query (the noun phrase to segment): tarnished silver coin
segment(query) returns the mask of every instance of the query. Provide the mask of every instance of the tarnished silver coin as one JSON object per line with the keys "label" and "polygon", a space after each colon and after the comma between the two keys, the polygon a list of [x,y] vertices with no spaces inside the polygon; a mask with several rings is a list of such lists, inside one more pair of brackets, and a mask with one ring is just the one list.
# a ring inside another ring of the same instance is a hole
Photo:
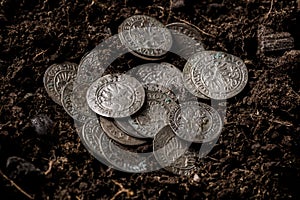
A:
{"label": "tarnished silver coin", "polygon": [[104,132],[101,127],[99,123],[97,118],[93,118],[95,119],[90,119],[84,123],[83,127],[82,127],[80,132],[79,130],[79,135],[81,139],[81,141],[84,145],[89,151],[92,155],[100,161],[105,163],[105,159],[102,151],[100,147],[100,138],[101,134],[104,134]]}
{"label": "tarnished silver coin", "polygon": [[120,25],[118,30],[120,39],[122,43],[136,55],[145,59],[154,59],[159,58],[166,54],[167,51],[169,51],[172,45],[172,36],[169,30],[161,23],[155,19],[151,17],[143,15],[135,15],[128,18]]}
{"label": "tarnished silver coin", "polygon": [[162,93],[162,91],[167,90],[160,87],[155,86],[155,87],[148,86],[146,89],[146,99],[145,104],[140,111],[130,117],[120,120],[116,119],[117,123],[122,127],[131,126],[135,130],[136,130],[138,134],[149,138],[153,138],[158,132],[163,127],[168,124],[168,113],[173,109],[179,105],[174,101],[175,95],[169,95],[170,92]]}
{"label": "tarnished silver coin", "polygon": [[204,103],[196,102],[190,101],[192,102],[185,102],[175,109],[169,112],[169,116],[170,126],[177,136],[187,141],[198,143],[207,142],[211,141],[217,137],[218,137],[221,132],[223,125],[222,120],[218,112],[212,107]]}
{"label": "tarnished silver coin", "polygon": [[118,128],[114,123],[114,121],[103,117],[100,117],[100,123],[102,128],[107,135],[109,137],[117,142],[121,144],[126,145],[132,146],[145,144],[148,141],[140,139],[139,139],[128,135]]}
{"label": "tarnished silver coin", "polygon": [[187,59],[197,52],[200,52],[204,50],[204,46],[202,42],[201,32],[200,32],[199,28],[191,24],[190,25],[185,23],[178,22],[177,22],[166,25],[166,27],[171,31],[173,39],[173,43],[172,45],[171,52],[179,52],[176,54],[178,54],[184,58]]}
{"label": "tarnished silver coin", "polygon": [[159,164],[165,168],[166,170],[179,175],[184,175],[188,176],[192,174],[197,169],[196,164],[198,157],[196,153],[189,150],[190,143],[189,143],[178,138],[173,132],[170,126],[166,126],[160,130],[158,134],[154,137],[153,144],[153,149],[154,155]]}
{"label": "tarnished silver coin", "polygon": [[183,75],[185,87],[194,95],[199,96],[203,94],[213,99],[227,99],[232,97],[241,92],[246,85],[248,80],[248,72],[246,66],[243,61],[239,58],[235,56],[226,53],[214,51],[203,51],[197,53],[190,57],[185,66],[183,70]]}
{"label": "tarnished silver coin", "polygon": [[74,63],[64,62],[66,63],[58,64],[54,64],[49,67],[46,71],[43,78],[44,86],[48,94],[54,102],[60,105],[61,105],[61,91],[62,89],[66,84],[67,83],[75,78],[77,73],[77,69],[78,65]]}
{"label": "tarnished silver coin", "polygon": [[144,89],[142,85],[139,81],[132,77],[128,75],[124,74],[110,74],[97,79],[89,88],[87,94],[87,98],[88,104],[91,109],[98,114],[102,116],[116,118],[126,117],[131,115],[138,111],[142,106],[144,102],[145,97],[145,93]]}
{"label": "tarnished silver coin", "polygon": [[[163,62],[165,63],[149,63],[138,66],[134,68],[127,72],[130,75],[138,79],[142,84],[147,85],[147,84],[160,85],[170,90],[176,95],[179,102],[183,102],[189,100],[195,100],[196,98],[191,94],[188,91],[184,86],[183,82],[182,73],[180,70],[173,65]],[[203,98],[208,98],[204,96],[203,94]]]}
{"label": "tarnished silver coin", "polygon": [[104,134],[103,133],[100,137],[100,144],[103,154],[105,158],[113,167],[126,172],[137,173],[153,171],[154,170],[159,169],[159,167],[154,157],[152,152],[148,153],[140,153],[132,152],[123,148],[122,149],[120,145],[118,145],[111,139]]}
{"label": "tarnished silver coin", "polygon": [[109,38],[108,38],[100,44],[90,52],[85,55],[81,60],[78,67],[78,71],[76,81],[78,83],[92,83],[103,75],[107,67],[116,59],[120,56],[126,53],[127,51],[126,47],[122,44],[118,36],[116,35],[115,35]]}
{"label": "tarnished silver coin", "polygon": [[89,86],[88,84],[75,85],[73,81],[68,82],[62,90],[61,100],[62,104],[62,105],[67,113],[75,120],[85,123],[88,119],[92,118],[96,118],[96,115],[89,107],[86,100],[86,92]]}

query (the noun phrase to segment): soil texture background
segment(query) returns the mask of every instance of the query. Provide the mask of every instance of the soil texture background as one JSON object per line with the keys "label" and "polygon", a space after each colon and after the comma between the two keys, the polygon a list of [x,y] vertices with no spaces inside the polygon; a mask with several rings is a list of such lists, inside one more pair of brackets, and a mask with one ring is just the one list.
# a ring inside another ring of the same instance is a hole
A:
{"label": "soil texture background", "polygon": [[[40,1],[24,0],[0,0],[0,171],[0,187],[1,199],[234,199],[300,199],[300,108],[299,28],[299,6],[295,0],[208,0],[204,1],[180,0],[145,0],[141,1],[127,0],[122,1],[112,0],[107,1],[51,0]],[[221,136],[212,151],[199,164],[199,170],[191,177],[182,177],[171,174],[163,170],[142,174],[132,174],[120,172],[107,167],[91,156],[81,143],[75,130],[73,121],[62,108],[50,99],[43,86],[43,74],[50,65],[67,61],[78,63],[84,54],[91,50],[104,39],[117,33],[118,27],[125,19],[136,14],[150,15],[165,24],[178,21],[192,23],[200,28],[206,49],[222,51],[241,57],[246,64],[249,71],[249,81],[243,92],[228,101],[226,120]],[[262,25],[272,28],[276,32],[289,32],[294,38],[294,48],[266,55],[257,54],[259,44],[258,29]],[[37,116],[49,120],[48,125],[37,130],[33,127],[31,120]]]}

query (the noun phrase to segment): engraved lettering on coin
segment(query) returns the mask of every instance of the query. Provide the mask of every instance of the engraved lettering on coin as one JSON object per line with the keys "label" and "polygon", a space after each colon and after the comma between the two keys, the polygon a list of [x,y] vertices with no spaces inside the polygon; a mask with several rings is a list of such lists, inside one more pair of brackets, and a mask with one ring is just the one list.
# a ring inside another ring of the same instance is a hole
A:
{"label": "engraved lettering on coin", "polygon": [[211,141],[217,137],[221,133],[222,127],[222,120],[218,112],[212,107],[206,104],[198,102],[194,102],[185,102],[179,105],[181,106],[173,110],[169,114],[170,126],[177,136],[187,141],[198,143],[207,142]]}
{"label": "engraved lettering on coin", "polygon": [[131,50],[132,50],[135,55],[140,56],[146,59],[153,59],[161,57],[169,51],[172,45],[172,36],[169,30],[165,28],[163,24],[151,17],[143,15],[136,15],[126,19],[119,27],[119,35],[121,42]]}
{"label": "engraved lettering on coin", "polygon": [[128,75],[122,74],[109,74],[98,79],[93,83],[88,90],[87,95],[88,104],[93,111],[102,116],[115,118],[126,117],[131,115],[138,111],[142,106],[144,102],[145,96],[145,92],[141,83],[134,78]]}
{"label": "engraved lettering on coin", "polygon": [[201,31],[200,33],[199,28],[193,25],[189,25],[185,23],[177,22],[166,25],[166,26],[171,32],[173,38],[173,42],[171,51],[174,52],[179,51],[178,55],[179,53],[183,58],[187,59],[191,56],[196,53],[204,50],[204,46],[202,42]]}
{"label": "engraved lettering on coin", "polygon": [[194,95],[199,96],[199,94],[203,94],[211,98],[216,99],[227,99],[232,97],[239,93],[244,88],[247,83],[248,78],[248,74],[246,66],[241,59],[235,56],[226,53],[213,51],[203,51],[193,55],[187,62],[183,70],[184,83],[187,89]]}
{"label": "engraved lettering on coin", "polygon": [[60,105],[61,105],[61,91],[64,86],[70,81],[74,79],[76,77],[77,69],[77,64],[73,63],[65,62],[67,63],[58,64],[54,64],[49,67],[46,71],[43,78],[44,86],[48,94],[54,102]]}
{"label": "engraved lettering on coin", "polygon": [[170,126],[166,126],[160,130],[158,134],[154,137],[153,144],[153,149],[154,155],[159,164],[165,168],[168,171],[181,175],[185,175],[187,176],[192,174],[196,170],[197,154],[189,150],[190,143],[180,139],[174,134]]}
{"label": "engraved lettering on coin", "polygon": [[140,139],[132,137],[128,135],[121,130],[116,126],[112,120],[107,119],[103,117],[100,117],[100,123],[102,128],[107,135],[109,137],[119,143],[125,145],[141,145],[146,143],[148,141]]}
{"label": "engraved lettering on coin", "polygon": [[66,84],[62,91],[62,105],[67,113],[75,120],[85,123],[84,122],[91,118],[95,118],[97,116],[96,115],[89,107],[86,100],[86,92],[89,86],[88,84],[75,85],[72,80],[70,82]]}

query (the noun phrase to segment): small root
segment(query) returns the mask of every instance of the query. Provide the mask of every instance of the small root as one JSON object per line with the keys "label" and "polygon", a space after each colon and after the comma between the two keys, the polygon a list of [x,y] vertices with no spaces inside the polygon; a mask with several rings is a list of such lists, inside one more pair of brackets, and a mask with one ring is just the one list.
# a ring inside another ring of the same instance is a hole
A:
{"label": "small root", "polygon": [[12,185],[23,194],[28,198],[30,199],[34,199],[34,197],[33,197],[26,192],[12,180],[10,179],[0,170],[0,173],[2,177],[11,183],[11,185]]}
{"label": "small root", "polygon": [[128,197],[133,196],[134,193],[132,193],[134,192],[128,189],[125,189],[122,184],[114,180],[112,180],[114,183],[120,187],[120,189],[111,199],[111,200],[115,200],[117,196],[121,194],[122,193],[126,193]]}

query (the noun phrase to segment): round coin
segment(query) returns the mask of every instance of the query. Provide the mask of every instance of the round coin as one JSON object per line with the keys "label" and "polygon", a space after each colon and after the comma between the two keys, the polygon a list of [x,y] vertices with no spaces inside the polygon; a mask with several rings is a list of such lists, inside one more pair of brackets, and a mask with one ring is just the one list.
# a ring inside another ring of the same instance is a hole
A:
{"label": "round coin", "polygon": [[73,119],[83,123],[89,119],[92,118],[96,118],[96,115],[89,107],[86,100],[86,92],[89,86],[88,84],[75,85],[73,81],[70,81],[70,82],[66,84],[64,88],[62,89],[62,93],[61,97],[62,105],[65,110]]}
{"label": "round coin", "polygon": [[200,41],[202,40],[201,33],[198,27],[195,26],[191,24],[188,24],[179,22],[175,22],[167,25],[165,26],[171,31],[173,39],[173,43],[172,45],[171,52],[178,52],[177,54],[181,56],[187,60],[190,57],[194,54],[198,52],[200,52],[204,50],[204,46],[202,42]]}
{"label": "round coin", "polygon": [[119,36],[121,41],[128,49],[132,50],[132,53],[143,58],[148,59],[153,59],[160,58],[164,55],[169,51],[172,45],[172,36],[169,30],[165,28],[163,24],[151,17],[143,15],[135,15],[128,18],[119,26]]}
{"label": "round coin", "polygon": [[128,75],[124,74],[109,74],[98,79],[89,87],[86,98],[89,106],[93,111],[102,116],[114,118],[118,118],[130,116],[139,110],[142,106],[144,102],[145,97],[145,93],[144,89],[142,85],[139,81],[132,77]]}
{"label": "round coin", "polygon": [[168,124],[168,113],[173,109],[179,105],[174,101],[175,96],[168,96],[169,92],[163,93],[161,92],[167,90],[157,86],[153,87],[149,85],[146,89],[146,99],[145,104],[139,112],[135,114],[130,117],[124,118],[121,120],[116,119],[116,121],[121,127],[125,127],[129,126],[136,130],[138,134],[149,138],[153,138],[158,132],[163,127]]}
{"label": "round coin", "polygon": [[160,130],[158,134],[154,137],[153,144],[153,149],[154,155],[158,163],[168,171],[172,172],[179,175],[184,175],[188,176],[192,174],[196,170],[197,154],[189,150],[190,143],[189,143],[178,138],[173,132],[170,126],[166,126]]}
{"label": "round coin", "polygon": [[248,74],[246,66],[241,59],[235,56],[226,53],[214,51],[203,51],[197,53],[190,57],[185,66],[183,70],[184,85],[193,95],[199,96],[203,94],[213,99],[218,99],[218,100],[231,98],[239,93],[246,86],[248,79]]}
{"label": "round coin", "polygon": [[159,166],[153,156],[153,153],[137,153],[126,150],[118,145],[111,139],[104,134],[103,133],[100,137],[100,146],[102,150],[103,154],[108,162],[114,167],[118,169],[126,172],[137,173],[147,172],[159,169]]}
{"label": "round coin", "polygon": [[54,102],[60,105],[61,105],[61,91],[62,89],[66,84],[67,83],[75,78],[77,73],[77,64],[73,63],[65,62],[67,63],[58,64],[54,64],[49,67],[46,71],[43,78],[44,86],[48,94]]}
{"label": "round coin", "polygon": [[169,116],[170,126],[177,136],[187,141],[198,143],[208,142],[213,140],[218,137],[221,132],[223,124],[220,116],[218,112],[212,107],[204,103],[196,102],[190,101],[192,102],[185,102],[175,109],[169,112]]}
{"label": "round coin", "polygon": [[112,120],[107,119],[103,117],[100,117],[100,123],[102,128],[107,135],[109,137],[119,143],[125,145],[132,146],[145,144],[148,141],[140,139],[132,137],[128,135],[121,130],[116,126]]}

